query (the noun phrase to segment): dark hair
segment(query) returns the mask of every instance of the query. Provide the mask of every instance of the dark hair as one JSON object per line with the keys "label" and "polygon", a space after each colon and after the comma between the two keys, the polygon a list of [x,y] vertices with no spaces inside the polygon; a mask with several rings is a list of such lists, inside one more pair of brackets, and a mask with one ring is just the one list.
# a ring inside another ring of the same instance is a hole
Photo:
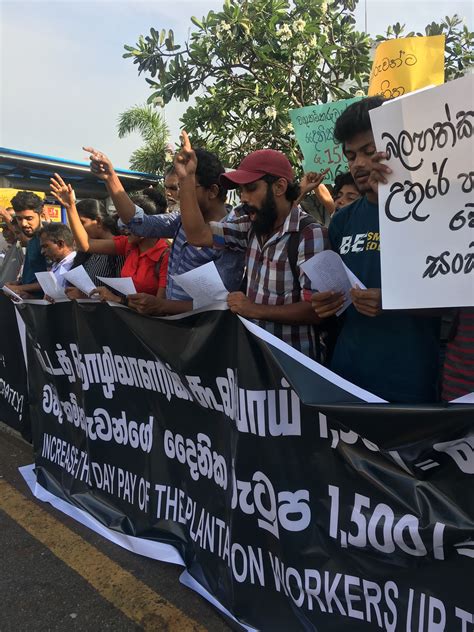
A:
{"label": "dark hair", "polygon": [[213,185],[217,185],[219,192],[218,197],[221,201],[226,199],[227,192],[224,186],[219,182],[220,177],[225,171],[224,167],[216,154],[197,148],[195,152],[197,159],[196,177],[199,184],[208,190]]}
{"label": "dark hair", "polygon": [[45,235],[48,239],[54,243],[58,243],[58,241],[63,241],[66,246],[72,248],[74,244],[74,239],[71,231],[69,227],[65,224],[59,223],[52,223],[45,224],[39,231],[39,236]]}
{"label": "dark hair", "polygon": [[37,213],[42,214],[44,202],[39,196],[34,193],[30,191],[19,191],[11,200],[11,205],[15,212],[19,212],[27,210],[32,210]]}
{"label": "dark hair", "polygon": [[76,206],[79,216],[87,218],[91,220],[100,220],[104,227],[115,235],[118,235],[117,222],[116,218],[107,211],[103,202],[91,198],[87,198],[79,201]]}
{"label": "dark hair", "polygon": [[165,169],[164,174],[165,179],[168,175],[175,175],[176,173],[175,168],[173,163],[172,163]]}
{"label": "dark hair", "polygon": [[135,192],[130,194],[130,199],[138,206],[144,210],[145,214],[149,215],[153,215],[166,213],[167,209],[167,202],[165,196],[158,190],[150,187],[141,191]]}
{"label": "dark hair", "polygon": [[342,187],[346,185],[351,185],[356,187],[354,180],[350,172],[345,172],[339,174],[335,177],[333,190],[332,193],[332,197],[335,199],[339,193]]}
{"label": "dark hair", "polygon": [[352,104],[340,115],[336,121],[334,131],[334,139],[343,145],[357,134],[371,130],[371,124],[369,111],[381,105],[386,100],[382,97],[377,95],[376,96],[368,97]]}
{"label": "dark hair", "polygon": [[[297,200],[300,194],[300,185],[295,182],[288,182],[287,187],[285,194],[285,198],[290,202]],[[268,174],[262,177],[261,180],[265,181],[268,184],[272,184],[279,180],[279,177]]]}

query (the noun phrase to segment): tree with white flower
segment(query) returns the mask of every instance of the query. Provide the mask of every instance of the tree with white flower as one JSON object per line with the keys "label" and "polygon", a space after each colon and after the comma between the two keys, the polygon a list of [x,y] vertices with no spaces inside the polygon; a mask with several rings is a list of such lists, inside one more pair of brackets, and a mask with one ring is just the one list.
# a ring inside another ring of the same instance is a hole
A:
{"label": "tree with white flower", "polygon": [[[371,64],[371,50],[377,40],[416,35],[408,32],[399,24],[388,27],[387,32],[374,39],[356,29],[353,14],[359,0],[225,0],[221,11],[211,11],[203,18],[191,18],[195,27],[184,44],[175,44],[173,31],[151,29],[148,36],[141,36],[135,46],[127,45],[125,56],[132,59],[153,90],[149,102],[160,96],[166,104],[173,99],[187,101],[191,95],[197,95],[195,104],[187,109],[182,118],[183,125],[192,136],[193,142],[215,150],[230,167],[236,166],[242,157],[257,147],[270,147],[283,150],[294,164],[298,164],[298,152],[293,130],[289,125],[288,110],[311,104],[343,99],[366,93]],[[473,47],[474,36],[459,18],[446,18],[441,24],[430,23],[421,35],[446,34],[446,79],[461,75],[474,62]]]}

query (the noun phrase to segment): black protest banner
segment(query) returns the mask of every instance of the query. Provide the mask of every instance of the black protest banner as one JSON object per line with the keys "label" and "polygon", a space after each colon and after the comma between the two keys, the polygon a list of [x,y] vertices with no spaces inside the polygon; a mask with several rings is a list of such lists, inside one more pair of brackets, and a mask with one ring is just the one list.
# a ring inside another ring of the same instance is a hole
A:
{"label": "black protest banner", "polygon": [[28,439],[30,434],[27,393],[27,377],[23,351],[18,328],[14,304],[4,294],[0,293],[1,332],[0,337],[0,420],[8,425],[21,432]]}
{"label": "black protest banner", "polygon": [[[174,546],[180,552],[189,574],[243,625],[264,630],[371,630],[435,632],[469,629],[473,622],[471,575],[474,562],[474,502],[469,485],[474,470],[473,407],[440,409],[433,437],[427,432],[427,410],[376,405],[355,401],[333,384],[330,406],[324,406],[325,384],[312,372],[295,365],[295,358],[286,358],[281,345],[264,342],[228,311],[209,311],[171,319],[146,319],[126,309],[99,304],[62,303],[51,306],[25,304],[21,310],[27,329],[35,460],[39,482],[48,490],[87,511],[113,530]],[[380,446],[359,432],[369,426],[366,417],[379,428]],[[311,405],[303,404],[296,392],[309,393],[311,380],[323,396],[313,395]]]}

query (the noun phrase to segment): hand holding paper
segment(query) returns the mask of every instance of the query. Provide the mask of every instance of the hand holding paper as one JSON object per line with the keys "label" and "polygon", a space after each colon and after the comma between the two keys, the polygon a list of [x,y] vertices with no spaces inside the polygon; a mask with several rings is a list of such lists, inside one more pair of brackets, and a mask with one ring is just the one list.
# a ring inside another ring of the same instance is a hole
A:
{"label": "hand holding paper", "polygon": [[69,282],[80,290],[88,296],[92,293],[95,288],[95,286],[86,271],[82,265],[67,272],[63,275]]}
{"label": "hand holding paper", "polygon": [[52,272],[39,272],[35,274],[37,279],[45,295],[55,300],[62,299],[68,299],[62,287],[59,286],[57,280],[55,276]]}
{"label": "hand holding paper", "polygon": [[364,285],[350,270],[343,262],[341,257],[335,252],[327,250],[315,255],[304,263],[301,267],[312,283],[312,287],[321,293],[326,292],[333,292],[344,297],[344,301],[336,313],[338,316],[351,304],[352,300],[350,292],[351,288],[357,285],[362,289],[366,289]]}
{"label": "hand holding paper", "polygon": [[2,286],[2,291],[16,302],[21,302],[23,301],[22,297],[12,290],[6,285]]}
{"label": "hand holding paper", "polygon": [[120,278],[116,278],[100,277],[99,275],[98,279],[111,288],[116,291],[125,296],[138,293],[137,292],[131,277]]}
{"label": "hand holding paper", "polygon": [[193,298],[193,308],[198,309],[217,302],[226,300],[228,293],[219,274],[214,262],[212,261],[208,263],[180,275],[172,275],[172,277],[188,295]]}

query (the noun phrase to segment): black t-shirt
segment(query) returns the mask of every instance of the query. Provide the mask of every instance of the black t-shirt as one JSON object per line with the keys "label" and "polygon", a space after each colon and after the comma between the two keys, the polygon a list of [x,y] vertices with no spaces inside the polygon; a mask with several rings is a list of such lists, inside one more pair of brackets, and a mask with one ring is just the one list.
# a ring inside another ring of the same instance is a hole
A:
{"label": "black t-shirt", "polygon": [[[332,358],[331,369],[355,384],[391,402],[412,403],[427,403],[437,401],[439,364],[439,318],[422,317],[401,311],[387,311],[373,318],[361,314],[351,305],[344,314],[344,322]],[[333,249],[340,254],[344,262],[367,288],[381,288],[379,219],[378,205],[370,203],[364,196],[338,212],[333,218],[329,227],[329,238]],[[399,255],[403,256],[402,246]]]}

